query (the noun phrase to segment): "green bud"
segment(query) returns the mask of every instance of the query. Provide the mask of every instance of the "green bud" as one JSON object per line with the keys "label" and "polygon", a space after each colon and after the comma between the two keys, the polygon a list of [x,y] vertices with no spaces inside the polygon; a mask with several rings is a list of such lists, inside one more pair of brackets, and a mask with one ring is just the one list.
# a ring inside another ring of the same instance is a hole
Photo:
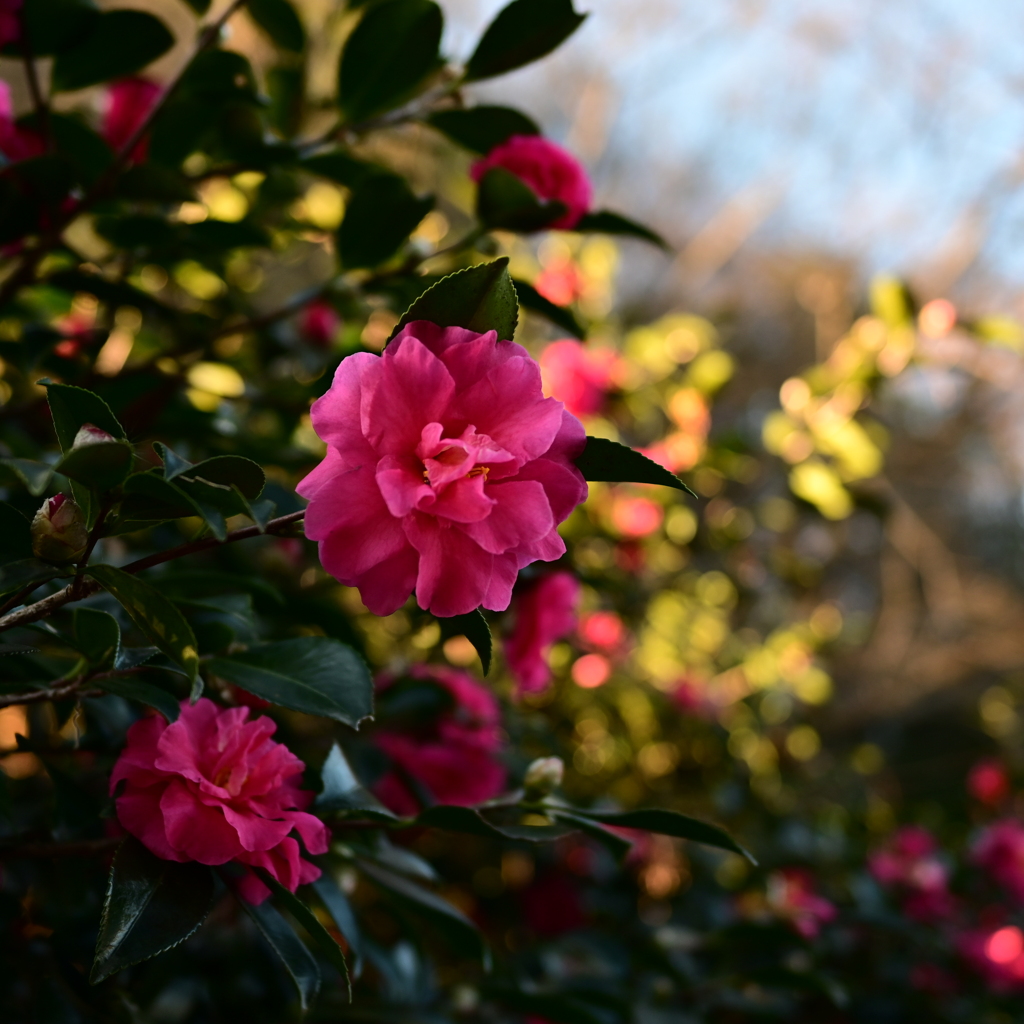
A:
{"label": "green bud", "polygon": [[42,560],[54,563],[65,563],[74,561],[84,554],[88,541],[88,533],[83,512],[77,503],[61,493],[47,499],[36,513],[31,526],[32,548],[35,555]]}
{"label": "green bud", "polygon": [[564,763],[559,757],[548,757],[534,760],[528,767],[524,779],[524,788],[528,799],[540,799],[549,795],[561,784],[564,774]]}

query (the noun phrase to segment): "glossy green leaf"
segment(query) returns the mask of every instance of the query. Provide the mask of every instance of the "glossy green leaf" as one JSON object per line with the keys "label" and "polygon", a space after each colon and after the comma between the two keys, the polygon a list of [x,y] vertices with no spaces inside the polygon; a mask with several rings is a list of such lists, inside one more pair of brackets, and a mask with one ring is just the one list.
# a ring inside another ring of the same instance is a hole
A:
{"label": "glossy green leaf", "polygon": [[504,168],[496,167],[487,171],[478,184],[476,209],[477,217],[484,226],[490,229],[501,229],[523,233],[530,233],[547,227],[566,213],[566,206],[558,201],[543,201],[519,178]]}
{"label": "glossy green leaf", "polygon": [[54,467],[54,471],[60,473],[76,482],[101,492],[108,491],[125,480],[132,466],[133,454],[131,446],[121,441],[107,441],[85,445],[71,451]]}
{"label": "glossy green leaf", "polygon": [[426,120],[430,125],[470,151],[484,155],[514,135],[538,135],[541,131],[533,120],[515,109],[506,107],[481,105],[470,108],[438,111],[430,115]]}
{"label": "glossy green leaf", "polygon": [[652,230],[621,215],[608,211],[595,211],[584,215],[576,224],[572,230],[579,232],[591,232],[633,237],[647,241],[662,248],[669,249],[668,244],[662,237]]}
{"label": "glossy green leaf", "polygon": [[237,487],[248,500],[258,498],[265,484],[265,475],[258,464],[247,458],[232,455],[216,456],[194,464],[180,457],[165,445],[158,443],[154,446],[164,463],[164,478],[179,483],[196,479],[225,488]]}
{"label": "glossy green leaf", "polygon": [[350,269],[375,267],[395,254],[411,233],[434,206],[433,196],[418,198],[411,190],[403,178],[390,174],[380,174],[368,178],[355,189],[346,207],[344,218],[338,232],[338,252],[343,266]]}
{"label": "glossy green leaf", "polygon": [[369,8],[346,41],[339,67],[340,104],[347,122],[358,122],[395,107],[413,94],[422,81],[440,65],[438,53],[443,23],[441,9],[431,0],[383,0]]}
{"label": "glossy green leaf", "polygon": [[667,486],[686,492],[696,497],[693,491],[674,474],[638,451],[608,439],[588,436],[584,451],[574,462],[587,481],[643,483]]}
{"label": "glossy green leaf", "polygon": [[193,685],[198,679],[198,652],[195,638],[191,627],[178,608],[155,587],[128,573],[109,565],[91,565],[86,571],[117,599],[135,623],[162,652],[183,668]]}
{"label": "glossy green leaf", "polygon": [[260,645],[227,657],[217,657],[210,661],[209,668],[212,673],[268,701],[300,712],[332,718],[355,728],[373,713],[373,689],[371,677],[365,663],[351,647],[329,637],[304,637]]}
{"label": "glossy green leaf", "polygon": [[264,937],[284,965],[298,992],[302,1009],[307,1010],[318,994],[320,985],[320,975],[315,959],[286,920],[268,901],[256,906],[239,897],[239,903],[253,920]]}
{"label": "glossy green leaf", "polygon": [[421,812],[416,819],[417,824],[450,831],[490,838],[524,840],[534,842],[553,841],[564,837],[572,832],[574,828],[556,824],[535,826],[494,821],[486,812],[476,808],[448,805],[436,805]]}
{"label": "glossy green leaf", "polygon": [[355,158],[345,150],[337,149],[308,157],[301,161],[301,166],[311,172],[327,178],[351,189],[356,189],[374,176],[391,173],[379,165]]}
{"label": "glossy green leaf", "polygon": [[418,320],[428,320],[443,327],[456,325],[482,334],[495,329],[499,340],[512,340],[518,320],[518,303],[516,293],[508,272],[508,257],[502,257],[494,261],[458,271],[440,280],[416,299],[403,315],[388,340],[393,339],[407,323]]}
{"label": "glossy green leaf", "polygon": [[547,812],[552,818],[584,833],[606,847],[616,860],[621,861],[628,855],[633,845],[629,840],[574,812],[567,811],[552,807]]}
{"label": "glossy green leaf", "polygon": [[544,317],[557,327],[576,338],[583,339],[587,333],[570,309],[555,304],[540,294],[534,286],[518,279],[512,279],[520,303],[523,307]]}
{"label": "glossy green leaf", "polygon": [[75,646],[87,659],[92,667],[105,668],[114,663],[119,652],[120,644],[120,628],[116,619],[108,613],[97,609],[79,607],[73,613]]}
{"label": "glossy green leaf", "polygon": [[488,675],[492,656],[492,637],[489,625],[481,609],[479,608],[472,612],[456,616],[440,618],[438,620],[444,638],[462,635],[468,639],[480,657],[483,674]]}
{"label": "glossy green leaf", "polygon": [[174,695],[157,685],[129,676],[121,676],[97,680],[89,685],[94,685],[105,692],[155,708],[170,722],[176,721],[180,712],[179,702]]}
{"label": "glossy green leaf", "polygon": [[125,431],[105,401],[93,392],[79,387],[44,380],[39,382],[47,387],[47,397],[52,415],[54,427],[62,452],[66,454],[71,450],[77,433],[84,424],[91,424],[119,439],[126,440]]}
{"label": "glossy green leaf", "polygon": [[279,47],[295,52],[300,52],[305,48],[306,36],[302,22],[294,6],[286,0],[247,0],[246,9],[253,20]]}
{"label": "glossy green leaf", "polygon": [[337,812],[348,816],[374,818],[382,820],[396,820],[397,816],[392,812],[358,781],[339,745],[335,742],[321,770],[322,788],[315,801],[315,806],[319,813]]}
{"label": "glossy green leaf", "polygon": [[53,65],[52,84],[54,91],[76,90],[132,74],[140,70],[171,48],[175,38],[162,22],[151,14],[135,10],[114,10],[104,12],[91,22],[91,28],[76,41],[75,46],[59,53]]}
{"label": "glossy green leaf", "polygon": [[[99,17],[99,12],[95,4],[81,0],[28,0],[19,12],[27,22],[28,35],[33,53],[37,56],[52,56],[76,45],[83,37],[88,35]],[[12,55],[21,56],[20,39],[8,43],[4,50]]]}
{"label": "glossy green leaf", "polygon": [[48,488],[53,471],[52,466],[31,460],[18,458],[1,458],[0,465],[9,470],[24,483],[30,494],[37,496],[42,495]]}
{"label": "glossy green leaf", "polygon": [[513,0],[496,17],[487,28],[467,66],[465,81],[470,82],[499,75],[532,62],[551,52],[579,27],[587,16],[574,12],[572,0]]}
{"label": "glossy green leaf", "polygon": [[490,952],[482,936],[472,921],[454,906],[432,891],[421,886],[402,875],[360,858],[358,863],[361,870],[375,883],[392,896],[400,906],[422,915],[432,923],[458,953],[480,959],[488,970],[490,965]]}
{"label": "glossy green leaf", "polygon": [[607,812],[573,809],[573,814],[602,824],[657,833],[685,839],[740,854],[755,864],[753,856],[736,842],[724,829],[677,812],[665,809],[652,808],[621,812]]}
{"label": "glossy green leaf", "polygon": [[0,565],[33,558],[32,544],[29,520],[13,506],[5,502],[0,502]]}
{"label": "glossy green leaf", "polygon": [[38,584],[54,578],[60,574],[61,570],[49,564],[34,558],[29,558],[10,562],[0,566],[0,595],[8,595],[30,584]]}
{"label": "glossy green leaf", "polygon": [[275,897],[301,925],[330,962],[345,980],[350,1002],[352,995],[348,966],[341,948],[312,911],[299,897],[290,891],[268,872],[261,870],[257,872],[261,879],[271,890]]}
{"label": "glossy green leaf", "polygon": [[196,863],[180,863],[158,859],[133,837],[129,837],[119,847],[112,865],[90,980],[93,985],[129,966],[157,955],[183,942],[197,930],[209,912],[214,894],[214,880],[210,868]]}
{"label": "glossy green leaf", "polygon": [[131,475],[124,484],[121,511],[123,519],[131,521],[155,521],[173,519],[188,516],[201,515],[201,511],[184,491],[165,479],[158,469]]}
{"label": "glossy green leaf", "polygon": [[363,959],[365,955],[362,933],[348,898],[331,877],[326,872],[313,882],[312,886],[347,942],[355,959],[352,972],[353,978],[358,978],[361,973]]}

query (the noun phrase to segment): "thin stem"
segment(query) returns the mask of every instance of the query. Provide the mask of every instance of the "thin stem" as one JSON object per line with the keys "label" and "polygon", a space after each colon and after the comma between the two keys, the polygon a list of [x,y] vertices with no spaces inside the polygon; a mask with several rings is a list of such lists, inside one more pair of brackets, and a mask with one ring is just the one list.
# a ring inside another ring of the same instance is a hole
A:
{"label": "thin stem", "polygon": [[[255,525],[232,531],[222,542],[213,537],[188,543],[137,560],[122,567],[122,572],[135,573],[159,564],[195,553],[264,534],[277,535],[302,519],[305,513],[304,509],[269,521],[264,531]],[[93,580],[88,580],[76,591],[77,579],[58,592],[32,604],[8,613],[0,618],[0,632],[45,618],[66,604],[83,599],[101,590],[101,586]]]}
{"label": "thin stem", "polygon": [[62,685],[50,687],[43,689],[18,693],[0,695],[0,708],[18,705],[63,699],[78,692],[85,681],[86,676],[80,676]]}
{"label": "thin stem", "polygon": [[122,837],[103,837],[105,838],[62,843],[28,843],[17,845],[0,845],[0,860],[25,859],[48,859],[68,857],[87,857],[105,854],[122,842]]}
{"label": "thin stem", "polygon": [[49,108],[42,91],[32,50],[27,17],[23,8],[20,20],[22,49],[27,81],[38,121],[38,126],[43,138],[46,152],[52,152],[53,146]]}

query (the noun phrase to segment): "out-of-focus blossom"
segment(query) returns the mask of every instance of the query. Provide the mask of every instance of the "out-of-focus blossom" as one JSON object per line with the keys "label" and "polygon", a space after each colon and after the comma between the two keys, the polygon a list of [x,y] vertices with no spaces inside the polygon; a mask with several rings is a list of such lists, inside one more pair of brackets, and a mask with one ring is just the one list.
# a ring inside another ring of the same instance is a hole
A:
{"label": "out-of-focus blossom", "polygon": [[[414,815],[421,807],[413,789],[421,786],[436,802],[466,806],[479,803],[497,796],[505,786],[506,770],[497,758],[503,742],[499,706],[493,693],[467,673],[438,666],[414,665],[406,673],[406,677],[441,687],[452,697],[453,705],[433,720],[414,729],[383,729],[375,734],[375,741],[396,766],[377,783],[376,791],[380,799],[399,814]],[[378,688],[383,691],[396,682],[395,676],[383,676],[378,681]]]}
{"label": "out-of-focus blossom", "polygon": [[341,325],[341,319],[333,306],[322,300],[315,300],[306,305],[300,317],[299,326],[299,331],[302,338],[312,345],[322,348],[329,346],[333,341]]}
{"label": "out-of-focus blossom", "polygon": [[648,498],[625,495],[617,495],[613,498],[610,516],[612,525],[618,533],[627,538],[637,538],[647,536],[659,529],[664,518],[664,509],[660,504]]}
{"label": "out-of-focus blossom", "polygon": [[534,282],[534,286],[540,295],[556,305],[563,307],[567,306],[581,297],[586,284],[584,276],[576,263],[570,258],[554,260],[545,266]]}
{"label": "out-of-focus blossom", "polygon": [[21,34],[21,29],[19,12],[22,6],[22,0],[0,0],[0,47],[4,46],[19,39]]}
{"label": "out-of-focus blossom", "polygon": [[526,888],[518,897],[527,926],[542,937],[554,937],[583,926],[586,920],[577,884],[572,876],[562,871],[552,871],[543,875]]}
{"label": "out-of-focus blossom", "polygon": [[956,944],[961,955],[986,981],[995,992],[1005,992],[1021,988],[1024,984],[1024,933],[1016,926],[980,928],[967,931],[958,936]]}
{"label": "out-of-focus blossom", "polygon": [[523,780],[524,789],[529,799],[539,799],[547,796],[562,783],[565,767],[561,757],[547,757],[534,760],[528,767]]}
{"label": "out-of-focus blossom", "polygon": [[479,182],[488,171],[494,168],[502,168],[521,180],[541,199],[558,201],[566,207],[566,213],[551,223],[552,228],[571,230],[589,209],[592,201],[592,187],[585,170],[574,156],[550,140],[538,135],[515,135],[495,147],[473,165],[470,173],[473,180]]}
{"label": "out-of-focus blossom", "polygon": [[[193,705],[183,700],[178,720],[170,725],[159,714],[138,720],[128,731],[126,745],[111,774],[110,790],[113,795],[122,781],[125,785],[115,800],[118,817],[123,827],[163,860],[219,865],[231,862],[264,869],[291,891],[321,876],[320,869],[302,858],[298,841],[289,834],[296,831],[310,854],[326,853],[329,833],[320,819],[304,811],[314,795],[300,788],[304,764],[282,744],[270,740],[277,725],[266,716],[250,721],[248,708],[223,709],[204,697]],[[244,898],[259,904],[271,893],[262,881],[249,871],[239,886]]]}
{"label": "out-of-focus blossom", "polygon": [[[148,115],[162,93],[162,88],[157,83],[141,77],[128,77],[112,83],[107,89],[106,106],[102,127],[102,136],[115,151],[119,151],[130,139]],[[142,138],[133,150],[130,158],[136,162],[144,161],[148,151],[148,139]]]}
{"label": "out-of-focus blossom", "polygon": [[580,639],[589,646],[609,654],[619,653],[626,645],[628,634],[621,617],[614,612],[608,611],[598,611],[582,617],[578,629]]}
{"label": "out-of-focus blossom", "polygon": [[551,681],[552,675],[547,658],[552,645],[570,633],[576,627],[581,584],[571,572],[561,570],[546,575],[517,593],[514,599],[515,621],[512,631],[505,643],[505,656],[519,692],[537,692],[544,689]]}
{"label": "out-of-focus blossom", "polygon": [[906,896],[902,907],[908,916],[917,920],[934,920],[949,916],[953,909],[953,899],[948,890],[948,869],[936,855],[937,844],[931,833],[917,826],[907,826],[897,831],[887,846],[872,853],[868,859],[869,870],[881,884],[901,888]]}
{"label": "out-of-focus blossom", "polygon": [[680,710],[686,714],[704,718],[708,717],[712,711],[712,706],[707,694],[706,682],[693,676],[685,676],[676,682],[674,686],[669,692],[670,697]]}
{"label": "out-of-focus blossom", "polygon": [[994,881],[1005,888],[1020,902],[1024,902],[1024,825],[1013,819],[1003,819],[984,829],[973,846],[971,856],[972,862],[989,874]]}
{"label": "out-of-focus blossom", "polygon": [[341,361],[330,390],[312,405],[312,425],[329,446],[325,460],[296,487],[310,501],[305,520],[306,536],[319,542],[321,563],[342,583],[358,587],[364,604],[377,615],[396,611],[415,589],[418,605],[438,616],[465,614],[482,605],[494,611],[507,608],[519,570],[534,561],[556,561],[566,550],[556,528],[587,495],[587,485],[573,461],[585,444],[584,427],[555,400],[543,397],[539,368],[523,347],[495,336],[418,320],[407,325],[379,356],[360,352]]}
{"label": "out-of-focus blossom", "polygon": [[805,939],[813,939],[820,933],[821,927],[835,919],[838,912],[834,904],[814,892],[814,882],[809,873],[800,869],[786,869],[771,873],[768,880],[766,895],[766,906],[775,916],[786,921]]}
{"label": "out-of-focus blossom", "polygon": [[610,678],[612,670],[611,664],[607,658],[600,654],[593,653],[584,655],[574,662],[571,672],[572,679],[579,686],[586,689],[596,688],[602,685]]}
{"label": "out-of-focus blossom", "polygon": [[967,788],[970,795],[980,802],[993,806],[1000,804],[1010,793],[1010,781],[1003,763],[993,759],[988,759],[979,762],[972,767],[967,777]]}
{"label": "out-of-focus blossom", "polygon": [[[10,162],[17,162],[41,155],[45,150],[43,139],[38,133],[15,122],[10,88],[6,82],[0,80],[0,151]],[[0,11],[0,31],[3,31],[2,11]]]}
{"label": "out-of-focus blossom", "polygon": [[549,344],[541,354],[540,365],[546,393],[563,403],[568,411],[578,417],[594,415],[602,411],[608,393],[615,385],[621,370],[621,358],[609,349],[590,349],[574,339],[563,339]]}
{"label": "out-of-focus blossom", "polygon": [[948,299],[935,299],[925,304],[921,309],[918,315],[918,322],[921,332],[930,337],[939,338],[948,334],[957,323],[957,312],[955,306]]}

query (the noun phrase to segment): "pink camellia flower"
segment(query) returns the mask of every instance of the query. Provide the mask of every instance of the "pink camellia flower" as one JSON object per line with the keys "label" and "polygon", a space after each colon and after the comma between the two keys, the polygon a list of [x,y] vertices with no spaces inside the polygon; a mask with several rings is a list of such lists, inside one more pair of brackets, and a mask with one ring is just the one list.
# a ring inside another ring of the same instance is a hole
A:
{"label": "pink camellia flower", "polygon": [[495,611],[508,607],[518,570],[536,560],[555,561],[566,550],[556,528],[587,495],[587,485],[572,461],[585,446],[584,427],[555,400],[542,397],[539,367],[522,347],[487,334],[417,320],[407,325],[379,356],[360,352],[341,361],[330,389],[312,407],[312,426],[329,447],[324,461],[298,484],[297,491],[310,501],[305,520],[306,537],[318,541],[322,566],[344,584],[358,587],[364,604],[376,615],[397,611],[415,588],[418,605],[440,617],[467,613],[481,605]]}
{"label": "pink camellia flower", "polygon": [[1004,992],[1020,988],[1024,983],[1024,933],[1016,926],[993,927],[989,926],[964,932],[957,939],[956,945],[961,955],[986,981],[995,992]]}
{"label": "pink camellia flower", "polygon": [[20,39],[21,31],[20,19],[18,13],[22,6],[22,0],[0,0],[0,47]]}
{"label": "pink camellia flower", "polygon": [[[375,734],[375,741],[396,766],[377,783],[376,791],[381,800],[399,814],[413,815],[419,811],[419,802],[406,781],[409,776],[439,803],[469,806],[496,797],[505,786],[507,772],[496,756],[502,745],[499,704],[493,693],[467,673],[438,666],[414,665],[406,673],[407,677],[436,685],[447,691],[453,699],[453,706],[430,723],[414,731],[383,729]],[[384,690],[396,682],[395,676],[383,676],[378,681],[378,688]]]}
{"label": "pink camellia flower", "polygon": [[811,939],[818,935],[823,925],[835,919],[838,913],[834,904],[815,893],[813,880],[808,872],[798,869],[787,869],[771,873],[767,884],[766,903],[776,916],[785,920],[804,938]]}
{"label": "pink camellia flower", "polygon": [[1019,901],[1024,902],[1024,825],[1014,819],[1006,819],[996,822],[983,831],[972,848],[971,858],[974,863],[989,874],[996,882],[1004,887]]}
{"label": "pink camellia flower", "polygon": [[546,575],[517,594],[515,601],[515,625],[505,644],[505,656],[520,693],[540,692],[550,683],[552,675],[547,659],[552,644],[570,633],[576,627],[581,584],[571,572],[561,570]]}
{"label": "pink camellia flower", "polygon": [[327,347],[334,339],[341,324],[341,320],[336,310],[328,303],[322,300],[314,300],[305,307],[300,317],[299,330],[303,339],[314,346],[322,348]]}
{"label": "pink camellia flower", "polygon": [[494,148],[471,166],[470,175],[478,183],[489,170],[500,167],[514,175],[527,185],[541,199],[558,201],[566,207],[566,212],[549,226],[570,231],[590,208],[592,200],[592,186],[584,169],[574,156],[550,140],[538,135],[514,135]]}
{"label": "pink camellia flower", "polygon": [[967,780],[967,788],[970,795],[980,802],[994,806],[1000,804],[1010,793],[1010,781],[1004,766],[1000,761],[993,759],[978,761],[970,770]]}
{"label": "pink camellia flower", "polygon": [[927,921],[947,917],[954,909],[953,898],[948,889],[949,872],[946,867],[935,855],[937,848],[936,840],[928,830],[917,826],[906,826],[897,831],[887,846],[872,853],[868,859],[869,871],[882,885],[900,887],[905,893],[904,912],[914,920]]}
{"label": "pink camellia flower", "polygon": [[[122,780],[126,783],[116,799],[117,815],[123,827],[161,859],[217,865],[233,862],[266,870],[290,890],[320,877],[320,868],[302,859],[299,843],[289,834],[296,831],[310,854],[327,852],[329,832],[318,818],[304,811],[314,795],[299,788],[304,764],[283,745],[270,739],[277,725],[265,716],[249,721],[249,708],[223,709],[204,697],[194,705],[182,701],[180,718],[171,725],[157,715],[138,720],[128,731],[126,746],[113,769],[110,786],[112,795]],[[269,889],[250,871],[240,882],[240,891],[249,902],[260,903],[269,895]]]}
{"label": "pink camellia flower", "polygon": [[[129,140],[148,115],[162,92],[161,85],[141,77],[128,77],[115,82],[108,87],[106,108],[102,128],[102,136],[114,150],[120,150]],[[143,138],[134,148],[131,157],[136,162],[145,161],[148,149],[148,139]]]}
{"label": "pink camellia flower", "polygon": [[578,417],[598,414],[603,409],[608,391],[615,385],[621,361],[616,353],[607,349],[591,349],[572,339],[564,339],[548,344],[540,358],[540,366],[546,393],[563,403],[568,411]]}

